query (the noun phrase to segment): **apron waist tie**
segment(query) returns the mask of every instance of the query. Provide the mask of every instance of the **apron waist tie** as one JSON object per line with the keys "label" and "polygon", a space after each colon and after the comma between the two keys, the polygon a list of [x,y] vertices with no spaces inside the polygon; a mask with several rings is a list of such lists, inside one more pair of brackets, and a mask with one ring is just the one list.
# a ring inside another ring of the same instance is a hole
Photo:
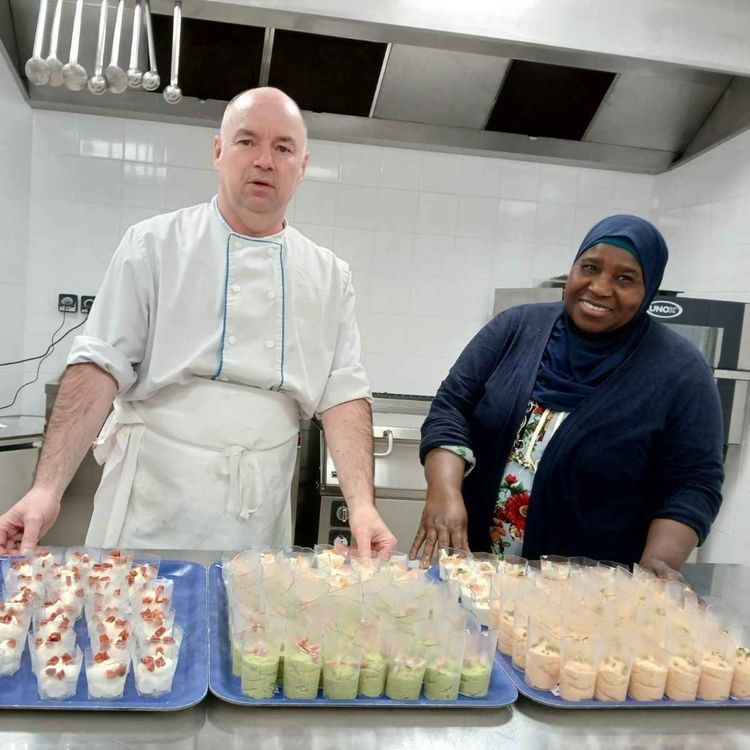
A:
{"label": "apron waist tie", "polygon": [[[232,514],[246,520],[261,507],[263,503],[262,488],[259,479],[260,468],[258,464],[257,453],[242,446],[235,445],[223,449],[218,457],[220,473],[229,477],[230,488],[226,506],[227,513]],[[257,499],[254,505],[250,505],[254,495]]]}

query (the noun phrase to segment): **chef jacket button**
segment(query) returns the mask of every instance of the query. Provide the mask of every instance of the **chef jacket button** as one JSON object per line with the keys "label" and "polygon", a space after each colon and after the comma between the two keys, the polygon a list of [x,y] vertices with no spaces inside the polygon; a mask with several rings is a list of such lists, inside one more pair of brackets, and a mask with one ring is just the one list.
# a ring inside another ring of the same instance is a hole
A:
{"label": "chef jacket button", "polygon": [[236,340],[234,336],[229,336],[227,339],[228,343],[230,344],[234,344]]}
{"label": "chef jacket button", "polygon": [[270,340],[269,340],[265,342],[265,345],[267,349],[271,349],[274,348],[275,344],[274,341]]}
{"label": "chef jacket button", "polygon": [[231,287],[231,291],[235,293],[238,293],[240,290],[240,286],[237,284],[233,284]]}
{"label": "chef jacket button", "polygon": [[268,291],[267,294],[267,298],[270,300],[275,300],[276,298],[276,293],[272,291]]}
{"label": "chef jacket button", "polygon": [[273,256],[274,254],[274,249],[273,247],[269,247],[268,250],[268,254],[269,256]]}

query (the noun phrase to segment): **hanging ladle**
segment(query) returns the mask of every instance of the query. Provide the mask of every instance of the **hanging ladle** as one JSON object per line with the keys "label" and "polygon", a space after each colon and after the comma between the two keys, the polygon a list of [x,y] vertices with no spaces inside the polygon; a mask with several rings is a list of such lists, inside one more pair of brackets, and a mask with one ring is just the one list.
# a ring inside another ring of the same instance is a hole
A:
{"label": "hanging ladle", "polygon": [[86,85],[88,77],[87,73],[84,67],[78,63],[78,56],[81,28],[83,5],[83,0],[76,0],[73,28],[71,39],[69,58],[69,62],[64,65],[62,69],[62,73],[65,85],[70,90],[76,91],[83,89]]}
{"label": "hanging ladle", "polygon": [[107,82],[103,75],[104,49],[106,38],[108,0],[101,0],[99,23],[94,75],[88,80],[88,87],[91,92],[96,95],[103,94],[107,89]]}
{"label": "hanging ladle", "polygon": [[25,65],[25,73],[29,81],[37,85],[45,85],[49,80],[49,70],[45,61],[41,56],[46,22],[47,8],[47,0],[40,0],[39,10],[33,48],[32,57],[28,59]]}
{"label": "hanging ladle", "polygon": [[175,0],[173,23],[172,52],[171,67],[170,84],[164,89],[163,96],[166,101],[171,104],[178,103],[182,98],[182,93],[178,83],[181,29],[181,0]]}
{"label": "hanging ladle", "polygon": [[134,89],[140,88],[143,76],[143,74],[139,67],[140,41],[142,23],[142,13],[141,0],[137,0],[134,8],[133,27],[129,67],[127,71],[128,87]]}
{"label": "hanging ladle", "polygon": [[128,77],[125,71],[118,65],[124,8],[124,0],[118,0],[110,63],[104,71],[104,76],[106,80],[109,91],[115,94],[121,94],[127,89],[128,83]]}
{"label": "hanging ladle", "polygon": [[160,79],[157,68],[153,32],[149,0],[143,0],[143,7],[147,36],[149,64],[149,70],[143,73],[142,84],[143,88],[149,91],[154,91],[160,86]]}
{"label": "hanging ladle", "polygon": [[57,0],[53,17],[52,28],[51,32],[49,54],[45,61],[49,72],[49,79],[48,83],[53,86],[59,86],[63,84],[63,65],[62,61],[58,59],[57,55],[63,0]]}

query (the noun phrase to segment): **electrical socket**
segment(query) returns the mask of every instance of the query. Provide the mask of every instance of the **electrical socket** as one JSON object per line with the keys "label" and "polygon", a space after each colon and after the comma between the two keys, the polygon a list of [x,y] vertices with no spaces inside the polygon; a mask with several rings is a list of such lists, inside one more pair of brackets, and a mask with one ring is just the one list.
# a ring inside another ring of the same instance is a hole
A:
{"label": "electrical socket", "polygon": [[70,312],[74,313],[78,311],[78,296],[74,294],[64,293],[60,293],[58,296],[58,311],[63,312]]}
{"label": "electrical socket", "polygon": [[95,299],[95,296],[87,296],[81,295],[81,313],[85,315],[89,314],[90,311]]}

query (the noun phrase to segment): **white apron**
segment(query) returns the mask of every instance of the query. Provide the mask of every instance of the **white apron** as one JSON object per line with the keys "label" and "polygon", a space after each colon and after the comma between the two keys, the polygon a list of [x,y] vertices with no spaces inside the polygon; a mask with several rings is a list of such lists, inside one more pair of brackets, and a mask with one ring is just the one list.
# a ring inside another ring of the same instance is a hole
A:
{"label": "white apron", "polygon": [[299,422],[296,402],[284,393],[194,377],[188,384],[167,386],[145,401],[132,402],[115,399],[114,409],[94,445],[94,458],[105,467],[94,501],[94,509],[86,540],[88,546],[109,547],[234,550],[291,545],[290,487],[295,463]]}

